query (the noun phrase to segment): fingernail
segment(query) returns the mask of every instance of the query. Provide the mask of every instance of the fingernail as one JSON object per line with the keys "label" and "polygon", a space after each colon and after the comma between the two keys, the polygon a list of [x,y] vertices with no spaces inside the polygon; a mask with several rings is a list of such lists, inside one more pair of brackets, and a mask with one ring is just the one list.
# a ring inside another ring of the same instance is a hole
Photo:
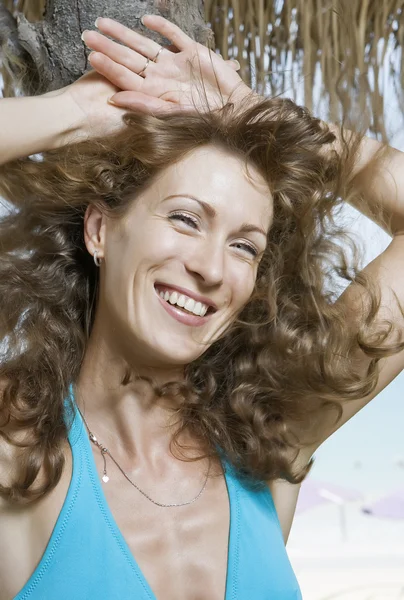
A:
{"label": "fingernail", "polygon": [[141,22],[144,26],[144,17],[143,15],[140,19]]}
{"label": "fingernail", "polygon": [[94,24],[96,28],[98,28],[98,24],[100,17],[98,17],[95,22]]}
{"label": "fingernail", "polygon": [[107,102],[111,104],[116,106],[116,104],[112,99],[112,97],[108,98]]}
{"label": "fingernail", "polygon": [[238,60],[236,59],[232,59],[235,64],[236,62],[237,68],[238,69],[242,68],[241,67],[241,66]]}
{"label": "fingernail", "polygon": [[84,34],[85,34],[87,30],[84,30],[81,35],[81,36],[82,41],[86,41],[84,39]]}
{"label": "fingernail", "polygon": [[93,55],[97,52],[93,51],[91,51],[88,56],[88,59],[91,59],[92,55]]}

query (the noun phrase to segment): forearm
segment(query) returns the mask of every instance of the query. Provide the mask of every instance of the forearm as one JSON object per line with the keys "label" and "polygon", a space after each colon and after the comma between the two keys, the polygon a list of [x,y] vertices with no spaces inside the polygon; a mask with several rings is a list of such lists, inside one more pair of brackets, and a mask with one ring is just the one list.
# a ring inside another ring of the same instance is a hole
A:
{"label": "forearm", "polygon": [[81,129],[79,114],[58,90],[41,96],[29,97],[6,98],[0,100],[0,165],[16,159],[59,147],[69,142],[75,136],[79,136]]}
{"label": "forearm", "polygon": [[[354,177],[352,182],[355,190],[360,193],[350,202],[361,212],[370,218],[392,236],[404,233],[404,153],[392,147],[377,141],[368,137],[364,137],[361,142],[354,168]],[[338,127],[331,125],[332,129],[337,136],[337,147],[341,148],[340,131]]]}

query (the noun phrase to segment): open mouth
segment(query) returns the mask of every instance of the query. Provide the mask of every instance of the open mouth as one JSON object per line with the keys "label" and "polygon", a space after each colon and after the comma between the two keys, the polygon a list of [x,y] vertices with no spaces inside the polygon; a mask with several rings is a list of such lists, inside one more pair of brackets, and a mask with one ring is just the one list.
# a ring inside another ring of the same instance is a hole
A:
{"label": "open mouth", "polygon": [[[155,290],[162,300],[168,304],[171,307],[177,310],[181,313],[201,319],[209,316],[216,312],[216,309],[212,306],[203,305],[202,303],[194,301],[194,302],[191,308],[185,308],[185,306],[180,306],[190,298],[173,290],[170,292],[165,288],[159,285],[155,285]],[[173,303],[168,300],[171,296],[172,292],[177,292],[176,302]],[[197,311],[195,313],[194,311],[196,307]]]}

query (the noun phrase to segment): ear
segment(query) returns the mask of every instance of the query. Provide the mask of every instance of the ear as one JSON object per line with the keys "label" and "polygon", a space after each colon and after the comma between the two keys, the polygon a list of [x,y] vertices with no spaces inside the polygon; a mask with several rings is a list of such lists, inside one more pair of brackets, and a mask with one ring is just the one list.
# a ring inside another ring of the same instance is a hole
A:
{"label": "ear", "polygon": [[104,252],[106,232],[106,216],[96,207],[92,205],[89,205],[86,210],[84,217],[84,238],[87,249],[91,255],[94,255],[94,251],[98,250],[98,258],[104,258]]}

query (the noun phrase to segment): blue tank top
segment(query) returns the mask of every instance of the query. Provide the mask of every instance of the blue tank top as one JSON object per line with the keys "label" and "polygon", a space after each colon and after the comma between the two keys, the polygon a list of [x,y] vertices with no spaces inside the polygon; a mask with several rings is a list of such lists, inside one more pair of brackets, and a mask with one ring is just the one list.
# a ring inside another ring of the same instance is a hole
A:
{"label": "blue tank top", "polygon": [[[65,401],[66,414],[72,424],[68,437],[72,452],[72,476],[64,503],[45,551],[34,572],[14,600],[88,600],[93,597],[102,600],[157,600],[131,552],[108,506],[97,471],[87,431],[73,398],[73,415],[69,403]],[[302,600],[301,592],[287,555],[277,514],[269,488],[253,491],[243,485],[235,475],[233,467],[223,458],[223,466],[228,492],[230,507],[230,526],[225,600]]]}

